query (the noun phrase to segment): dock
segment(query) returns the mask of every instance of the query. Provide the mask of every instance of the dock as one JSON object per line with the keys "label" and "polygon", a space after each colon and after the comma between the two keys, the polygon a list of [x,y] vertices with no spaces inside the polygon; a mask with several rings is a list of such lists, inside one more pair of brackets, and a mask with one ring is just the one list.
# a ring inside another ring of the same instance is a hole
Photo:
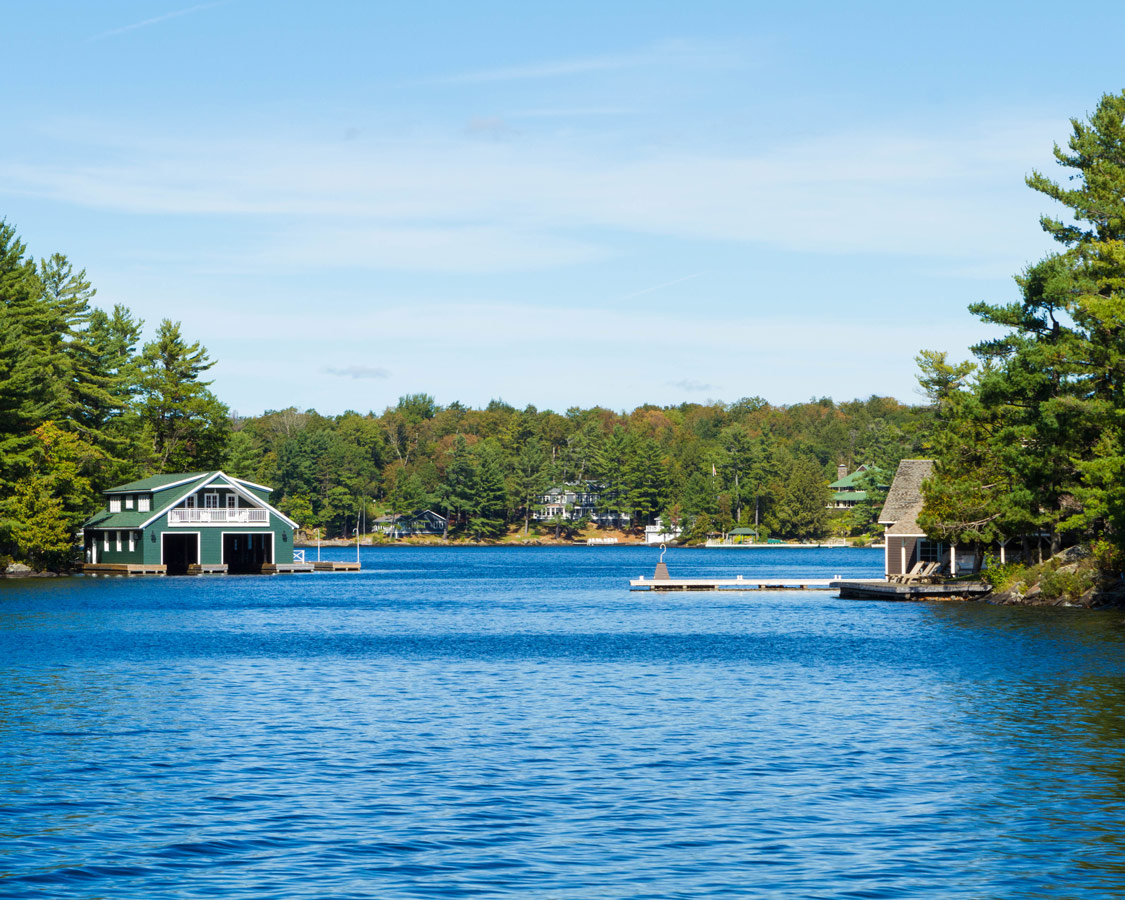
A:
{"label": "dock", "polygon": [[229,567],[225,564],[188,564],[187,571],[187,575],[223,574],[227,574]]}
{"label": "dock", "polygon": [[357,561],[316,561],[310,564],[317,571],[344,572],[353,572],[360,571],[362,565]]}
{"label": "dock", "polygon": [[287,574],[310,573],[314,571],[314,566],[310,563],[305,563],[296,562],[292,563],[268,563],[262,565],[262,574]]}
{"label": "dock", "polygon": [[865,580],[843,580],[833,581],[829,587],[839,590],[840,598],[897,601],[916,600],[971,599],[983,596],[993,590],[986,582],[966,581],[929,584],[913,583],[894,583],[880,579],[875,581]]}
{"label": "dock", "polygon": [[[320,572],[359,572],[361,567],[359,562],[324,561],[319,562],[266,563],[261,566],[261,575],[278,575]],[[76,566],[76,571],[84,575],[98,576],[167,575],[167,566],[160,564],[98,564],[84,563]],[[224,564],[189,564],[185,575],[191,576],[212,575],[228,575],[228,566]]]}
{"label": "dock", "polygon": [[166,575],[166,566],[161,564],[124,564],[84,563],[77,566],[77,570],[85,575],[111,575],[115,576],[136,575]]}
{"label": "dock", "polygon": [[[831,579],[746,576],[739,575],[733,578],[690,578],[640,577],[629,581],[631,591],[716,591],[725,590],[748,591],[811,590],[833,590],[839,582]],[[871,579],[870,583],[881,583],[883,579]]]}

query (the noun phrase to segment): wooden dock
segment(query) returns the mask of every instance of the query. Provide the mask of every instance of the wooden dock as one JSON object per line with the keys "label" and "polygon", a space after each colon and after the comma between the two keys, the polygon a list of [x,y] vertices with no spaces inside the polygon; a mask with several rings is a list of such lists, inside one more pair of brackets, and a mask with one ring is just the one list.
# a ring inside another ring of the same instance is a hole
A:
{"label": "wooden dock", "polygon": [[311,564],[317,571],[346,572],[356,572],[361,570],[361,564],[357,561],[344,562],[346,561],[316,561]]}
{"label": "wooden dock", "polygon": [[[325,561],[321,562],[267,563],[262,565],[261,574],[274,575],[308,573],[323,571],[332,572],[360,572],[360,564],[356,562]],[[135,564],[97,564],[83,563],[75,567],[82,575],[99,576],[167,575],[167,567],[163,565]],[[186,575],[193,576],[214,574],[219,575],[228,574],[228,566],[224,564],[190,564]]]}
{"label": "wooden dock", "polygon": [[229,567],[225,564],[189,564],[187,568],[187,575],[194,575],[219,574],[226,575]]}
{"label": "wooden dock", "polygon": [[[747,591],[810,590],[832,590],[838,582],[830,579],[747,576],[740,575],[733,578],[648,578],[642,577],[630,580],[630,591],[715,591],[726,590]],[[881,583],[882,579],[871,579],[872,584],[877,581]]]}
{"label": "wooden dock", "polygon": [[83,563],[76,567],[79,572],[85,575],[123,576],[130,575],[166,575],[166,565],[125,564]]}
{"label": "wooden dock", "polygon": [[953,582],[929,584],[893,583],[880,579],[875,581],[867,580],[843,580],[833,581],[829,587],[839,590],[841,598],[848,599],[901,600],[915,600],[970,599],[980,597],[991,591],[991,586],[984,582]]}
{"label": "wooden dock", "polygon": [[262,565],[262,574],[289,574],[310,573],[314,571],[312,563],[296,563],[267,563]]}

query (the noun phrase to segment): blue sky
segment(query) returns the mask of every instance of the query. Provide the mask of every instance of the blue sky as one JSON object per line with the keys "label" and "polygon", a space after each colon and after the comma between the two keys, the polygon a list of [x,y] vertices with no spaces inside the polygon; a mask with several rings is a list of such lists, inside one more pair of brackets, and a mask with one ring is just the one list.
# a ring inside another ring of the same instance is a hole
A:
{"label": "blue sky", "polygon": [[493,398],[557,409],[761,396],[775,403],[886,394],[915,402],[914,357],[924,347],[960,355],[986,332],[965,310],[970,301],[1014,299],[1012,275],[1050,248],[1036,221],[1052,204],[1022,184],[1033,167],[1057,174],[1050,147],[1106,93],[1123,89],[1120,46],[1125,18],[1119,3],[1086,3],[1078,16],[1046,3],[850,4],[500,2],[387,4],[336,2],[44,2],[6,5],[0,43],[5,100],[0,148],[0,211],[37,255],[64,252],[93,279],[99,305],[126,304],[152,328],[164,317],[174,318],[215,357],[214,390],[242,415],[294,405],[326,412],[381,410],[409,391],[479,406]]}

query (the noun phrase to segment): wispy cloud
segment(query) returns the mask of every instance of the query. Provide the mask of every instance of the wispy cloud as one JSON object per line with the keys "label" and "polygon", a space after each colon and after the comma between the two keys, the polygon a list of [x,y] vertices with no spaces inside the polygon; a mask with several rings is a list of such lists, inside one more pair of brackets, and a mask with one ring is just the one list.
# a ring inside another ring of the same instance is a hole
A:
{"label": "wispy cloud", "polygon": [[682,379],[677,381],[664,383],[668,386],[675,387],[690,392],[704,392],[717,390],[716,386],[708,383],[704,383],[693,379]]}
{"label": "wispy cloud", "polygon": [[562,107],[554,108],[548,107],[517,110],[509,114],[513,118],[538,119],[581,118],[604,117],[621,117],[635,114],[636,110],[626,107],[610,107]]}
{"label": "wispy cloud", "polygon": [[230,2],[230,0],[215,0],[215,2],[200,4],[167,13],[127,25],[109,30],[93,36],[87,39],[88,42],[94,42],[154,25],[159,23],[223,5]]}
{"label": "wispy cloud", "polygon": [[652,286],[623,296],[619,300],[623,301],[647,294],[697,278],[706,273],[698,272],[693,274]]}
{"label": "wispy cloud", "polygon": [[428,79],[426,83],[437,84],[464,84],[543,79],[566,77],[591,73],[665,65],[672,63],[714,64],[732,59],[732,55],[712,46],[705,47],[696,43],[679,40],[662,42],[641,50],[629,53],[612,54],[548,61],[465,72]]}
{"label": "wispy cloud", "polygon": [[[1005,273],[1039,247],[1038,201],[1013,173],[1029,170],[1041,157],[1027,148],[1048,146],[1057,124],[1033,121],[1006,128],[995,124],[930,135],[894,128],[831,134],[748,152],[685,152],[676,148],[639,153],[576,143],[563,150],[542,141],[474,141],[415,138],[378,142],[280,141],[269,136],[165,141],[134,134],[86,132],[73,159],[22,159],[15,148],[0,149],[0,194],[46,198],[72,205],[144,215],[211,215],[241,218],[256,244],[245,257],[261,265],[492,272],[570,265],[610,257],[620,235],[654,235],[705,241],[749,243],[797,252],[905,254],[932,259],[945,268],[999,264]],[[642,287],[624,300],[675,285],[677,281]]]}
{"label": "wispy cloud", "polygon": [[390,377],[391,372],[384,368],[359,365],[353,365],[342,367],[325,367],[321,370],[326,374],[355,379],[385,379]]}

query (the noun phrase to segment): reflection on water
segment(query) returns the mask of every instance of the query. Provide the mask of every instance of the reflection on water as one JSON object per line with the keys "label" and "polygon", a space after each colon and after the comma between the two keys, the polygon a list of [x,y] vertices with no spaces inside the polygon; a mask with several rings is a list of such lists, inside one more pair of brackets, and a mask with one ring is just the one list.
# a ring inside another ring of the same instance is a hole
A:
{"label": "reflection on water", "polygon": [[[626,579],[651,571],[658,553],[640,549],[365,550],[363,574],[282,578],[114,579],[0,583],[0,897],[352,897],[495,896],[592,897],[1123,897],[1124,618],[1118,613],[842,601],[823,593],[629,594]],[[682,551],[667,558],[677,574],[776,573],[797,565],[806,576],[879,574],[877,551]]]}

